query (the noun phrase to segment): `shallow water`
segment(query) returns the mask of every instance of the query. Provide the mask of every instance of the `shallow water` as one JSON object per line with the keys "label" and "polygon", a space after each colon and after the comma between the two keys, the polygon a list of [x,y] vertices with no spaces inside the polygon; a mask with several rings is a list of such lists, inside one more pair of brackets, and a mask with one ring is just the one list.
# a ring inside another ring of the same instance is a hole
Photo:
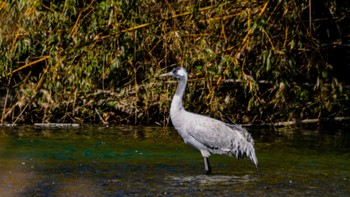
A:
{"label": "shallow water", "polygon": [[223,156],[214,156],[210,157],[214,175],[208,176],[204,175],[203,162],[199,152],[185,144],[173,128],[149,127],[84,127],[72,129],[42,129],[31,127],[0,127],[0,196],[138,196],[155,196],[159,195],[170,196],[187,196],[191,195],[202,196],[230,196],[234,195],[245,196],[257,195],[262,196],[350,196],[350,131],[327,132],[303,130],[285,131],[281,133],[276,133],[261,130],[251,131],[256,143],[256,150],[260,168],[256,170],[248,159],[240,160]]}

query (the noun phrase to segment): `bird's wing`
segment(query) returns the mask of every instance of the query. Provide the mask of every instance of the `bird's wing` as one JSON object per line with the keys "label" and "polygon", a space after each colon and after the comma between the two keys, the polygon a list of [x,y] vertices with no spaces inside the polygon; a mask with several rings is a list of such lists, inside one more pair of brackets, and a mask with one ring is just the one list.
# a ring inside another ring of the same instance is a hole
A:
{"label": "bird's wing", "polygon": [[[237,129],[231,128],[225,123],[221,121],[205,116],[200,115],[191,113],[191,121],[186,129],[188,133],[195,139],[199,142],[208,147],[214,149],[231,149],[233,145],[238,144],[238,141],[244,140],[244,137]],[[195,118],[192,117],[195,116]]]}
{"label": "bird's wing", "polygon": [[208,148],[209,152],[219,154],[225,154],[231,156],[235,155],[237,158],[241,158],[245,156],[245,155],[249,157],[252,162],[257,166],[258,162],[255,154],[254,143],[252,138],[248,131],[239,125],[231,125],[215,119],[209,117],[196,114],[188,112],[183,118],[184,128],[187,134],[191,136],[195,140]]}
{"label": "bird's wing", "polygon": [[241,125],[235,124],[231,124],[225,123],[226,125],[227,126],[234,130],[235,130],[241,133],[245,139],[249,142],[254,143],[250,133],[243,127]]}

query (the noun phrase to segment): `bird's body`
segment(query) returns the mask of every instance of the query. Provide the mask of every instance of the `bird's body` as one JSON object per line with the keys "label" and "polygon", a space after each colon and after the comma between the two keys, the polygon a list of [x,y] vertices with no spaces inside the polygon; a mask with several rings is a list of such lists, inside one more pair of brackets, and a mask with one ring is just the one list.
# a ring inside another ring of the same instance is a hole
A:
{"label": "bird's body", "polygon": [[255,153],[254,142],[248,131],[239,125],[228,124],[213,118],[189,112],[184,109],[182,103],[182,99],[187,83],[188,76],[186,70],[181,67],[175,69],[171,72],[160,76],[173,76],[179,79],[179,83],[171,104],[170,113],[171,120],[175,128],[186,143],[192,146],[200,151],[204,159],[206,173],[210,174],[211,172],[210,164],[208,158],[212,154],[219,154],[231,156],[235,156],[239,159],[247,156],[257,167],[258,163]]}

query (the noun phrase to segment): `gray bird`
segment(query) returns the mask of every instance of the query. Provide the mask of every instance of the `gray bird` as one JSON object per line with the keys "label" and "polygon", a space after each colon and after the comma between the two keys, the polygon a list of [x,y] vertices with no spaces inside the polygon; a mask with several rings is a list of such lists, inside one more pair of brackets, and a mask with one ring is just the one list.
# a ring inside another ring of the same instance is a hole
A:
{"label": "gray bird", "polygon": [[168,73],[160,75],[161,77],[168,76],[173,76],[179,80],[176,92],[171,103],[170,111],[170,115],[172,123],[175,128],[181,136],[186,144],[188,144],[199,150],[204,158],[205,172],[207,174],[211,174],[211,168],[208,157],[212,154],[218,154],[231,156],[235,156],[240,159],[246,156],[254,163],[257,168],[258,164],[255,152],[253,139],[248,131],[240,125],[229,124],[209,117],[197,114],[186,111],[183,106],[182,101],[188,78],[188,73],[183,67],[179,67]]}

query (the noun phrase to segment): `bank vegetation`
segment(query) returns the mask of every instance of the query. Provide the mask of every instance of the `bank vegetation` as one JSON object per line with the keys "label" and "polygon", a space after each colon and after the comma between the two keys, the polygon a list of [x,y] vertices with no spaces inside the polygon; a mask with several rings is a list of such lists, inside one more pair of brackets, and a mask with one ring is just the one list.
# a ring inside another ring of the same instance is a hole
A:
{"label": "bank vegetation", "polygon": [[169,107],[177,82],[172,79],[160,79],[159,75],[172,69],[174,64],[185,67],[189,72],[189,83],[183,103],[188,110],[207,115],[230,122],[261,124],[285,121],[335,119],[350,116],[349,88],[350,58],[350,3],[346,1],[308,1],[304,0],[254,1],[241,0],[199,1],[192,0],[174,1],[137,0],[133,1],[112,0],[96,1],[5,0],[0,2],[0,115],[2,123],[40,123],[55,122],[62,123],[145,124],[169,125]]}

